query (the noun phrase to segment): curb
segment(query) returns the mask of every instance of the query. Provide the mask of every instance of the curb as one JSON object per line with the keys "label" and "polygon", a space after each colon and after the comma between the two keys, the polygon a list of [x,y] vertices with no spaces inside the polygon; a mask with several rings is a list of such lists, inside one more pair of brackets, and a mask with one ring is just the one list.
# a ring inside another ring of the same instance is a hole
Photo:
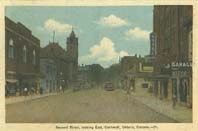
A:
{"label": "curb", "polygon": [[57,95],[57,93],[52,93],[54,94],[48,94],[44,95],[46,94],[42,95],[34,96],[29,96],[25,98],[26,97],[16,98],[15,99],[17,99],[19,100],[15,100],[14,99],[13,97],[12,99],[14,100],[11,100],[10,101],[8,97],[7,100],[5,98],[5,105],[8,105],[22,102],[27,101],[29,101],[37,99],[46,97],[51,96]]}

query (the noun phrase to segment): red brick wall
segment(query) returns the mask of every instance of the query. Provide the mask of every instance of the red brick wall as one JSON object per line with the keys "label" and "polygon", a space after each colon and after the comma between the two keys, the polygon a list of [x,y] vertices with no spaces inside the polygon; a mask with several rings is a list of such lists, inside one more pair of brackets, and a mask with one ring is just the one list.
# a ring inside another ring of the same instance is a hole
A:
{"label": "red brick wall", "polygon": [[[5,22],[6,26],[5,33],[5,49],[6,71],[12,70],[10,71],[15,71],[18,73],[39,73],[39,55],[40,41],[36,38],[30,34],[23,35],[24,33],[28,33],[26,32],[19,32],[22,30],[17,30],[20,28],[17,24],[6,18]],[[8,55],[9,39],[12,38],[14,42],[14,59],[12,59],[12,60],[8,58]],[[23,63],[22,59],[23,47],[25,45],[26,45],[27,51],[27,64]],[[33,65],[33,50],[35,50],[36,54],[36,65]]]}

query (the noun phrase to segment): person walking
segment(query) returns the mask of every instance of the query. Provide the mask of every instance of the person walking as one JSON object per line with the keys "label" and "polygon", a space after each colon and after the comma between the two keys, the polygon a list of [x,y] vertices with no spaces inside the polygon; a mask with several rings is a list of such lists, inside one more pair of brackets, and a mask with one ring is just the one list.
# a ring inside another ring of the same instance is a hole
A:
{"label": "person walking", "polygon": [[62,86],[60,84],[59,91],[60,93],[62,90]]}
{"label": "person walking", "polygon": [[26,86],[24,89],[24,95],[27,96],[28,95],[28,91]]}
{"label": "person walking", "polygon": [[28,96],[28,91],[27,87],[24,87],[24,97],[25,95],[24,100],[25,104],[26,103],[28,99],[27,94]]}

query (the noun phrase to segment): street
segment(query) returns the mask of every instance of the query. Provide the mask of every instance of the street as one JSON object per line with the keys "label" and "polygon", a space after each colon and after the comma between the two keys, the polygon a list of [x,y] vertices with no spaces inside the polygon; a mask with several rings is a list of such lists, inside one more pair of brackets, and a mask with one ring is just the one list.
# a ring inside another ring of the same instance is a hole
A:
{"label": "street", "polygon": [[170,123],[175,121],[165,116],[158,113],[141,103],[135,100],[132,95],[127,95],[125,91],[118,89],[111,91],[106,91],[102,89],[91,89],[87,90],[81,90],[76,92],[72,92],[72,90],[67,90],[63,93],[60,93],[56,95],[38,99],[32,100],[11,104],[6,105],[6,122],[11,123],[96,123],[141,123]]}

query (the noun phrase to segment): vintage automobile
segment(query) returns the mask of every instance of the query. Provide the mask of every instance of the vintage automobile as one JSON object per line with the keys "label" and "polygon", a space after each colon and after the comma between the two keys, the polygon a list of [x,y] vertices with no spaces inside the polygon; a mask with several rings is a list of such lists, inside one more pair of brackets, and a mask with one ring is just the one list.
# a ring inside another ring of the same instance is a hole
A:
{"label": "vintage automobile", "polygon": [[107,82],[106,84],[105,82],[104,89],[107,91],[113,91],[114,89],[113,84],[111,82]]}

